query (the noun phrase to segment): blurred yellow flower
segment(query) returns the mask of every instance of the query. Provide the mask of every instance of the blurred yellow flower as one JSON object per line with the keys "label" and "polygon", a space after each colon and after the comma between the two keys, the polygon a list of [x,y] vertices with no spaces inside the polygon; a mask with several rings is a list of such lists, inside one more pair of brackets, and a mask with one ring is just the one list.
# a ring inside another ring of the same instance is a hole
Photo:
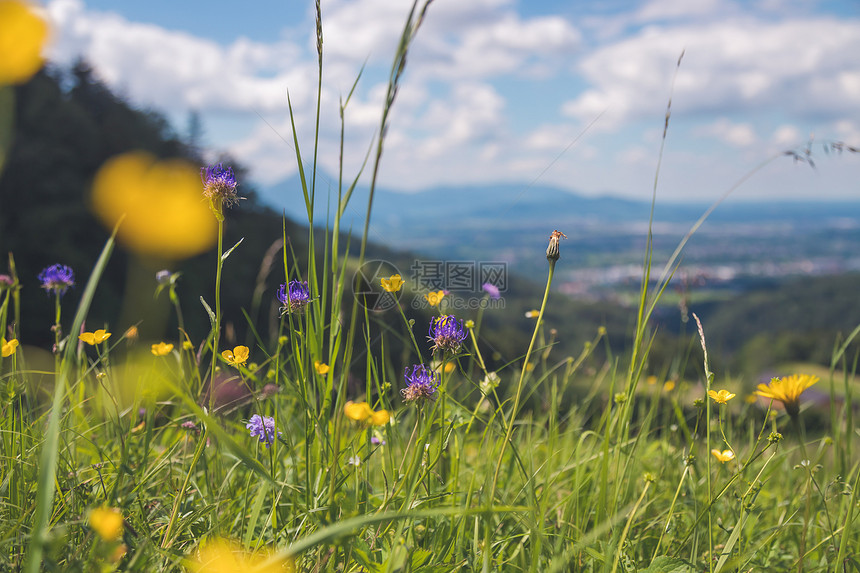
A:
{"label": "blurred yellow flower", "polygon": [[47,39],[49,30],[46,22],[29,3],[17,0],[0,0],[0,71],[0,85],[6,85],[22,83],[30,79],[43,65],[42,50]]}
{"label": "blurred yellow flower", "polygon": [[432,291],[423,296],[431,307],[437,306],[441,302],[445,295],[445,291],[443,289],[438,291]]}
{"label": "blurred yellow flower", "polygon": [[137,326],[133,325],[126,330],[124,334],[124,337],[126,340],[133,341],[137,340],[139,333]]}
{"label": "blurred yellow flower", "polygon": [[396,292],[400,291],[404,283],[400,274],[395,274],[388,278],[380,278],[381,285],[384,290],[388,292]]}
{"label": "blurred yellow flower", "polygon": [[374,411],[366,402],[362,402],[356,403],[349,400],[344,407],[344,413],[347,418],[358,422],[367,423],[378,426],[387,424],[391,418],[389,412],[385,410]]}
{"label": "blurred yellow flower", "polygon": [[651,375],[646,378],[646,383],[649,385],[656,385],[658,379],[655,375]]}
{"label": "blurred yellow flower", "polygon": [[110,337],[111,333],[103,329],[99,329],[94,332],[85,332],[79,335],[79,339],[84,342],[92,346],[102,343]]}
{"label": "blurred yellow flower", "polygon": [[794,417],[799,411],[799,399],[802,392],[819,381],[819,377],[803,374],[799,375],[793,375],[781,378],[773,378],[769,384],[759,384],[755,394],[761,396],[782,402],[787,412]]}
{"label": "blurred yellow flower", "polygon": [[745,397],[745,401],[750,404],[754,404],[758,401],[758,397],[754,394],[750,394]]}
{"label": "blurred yellow flower", "polygon": [[713,390],[709,390],[708,394],[716,403],[721,404],[726,404],[730,400],[736,396],[734,393],[729,392],[724,389],[722,389],[717,392]]}
{"label": "blurred yellow flower", "polygon": [[102,165],[95,177],[92,192],[92,204],[94,212],[107,227],[112,228],[125,216],[118,232],[118,240],[128,248],[140,255],[163,257],[169,259],[181,259],[204,252],[213,245],[217,234],[217,222],[211,217],[206,201],[201,197],[199,170],[184,160],[159,160],[145,152],[129,152],[110,159]]}
{"label": "blurred yellow flower", "polygon": [[207,543],[198,550],[196,557],[189,565],[191,569],[197,573],[233,573],[252,570],[258,573],[295,573],[296,569],[290,560],[275,559],[268,563],[266,554],[255,555],[243,550],[236,544],[224,539],[216,539]]}
{"label": "blurred yellow flower", "polygon": [[4,358],[8,357],[16,353],[19,343],[17,339],[13,339],[7,342],[6,339],[0,339],[2,342],[2,352],[0,354]]}
{"label": "blurred yellow flower", "polygon": [[174,345],[170,343],[160,342],[151,346],[151,351],[153,355],[158,356],[164,356],[170,353],[173,349]]}
{"label": "blurred yellow flower", "polygon": [[117,509],[108,507],[100,507],[90,511],[89,516],[89,526],[98,533],[103,540],[110,542],[119,539],[123,533],[123,520],[121,512]]}
{"label": "blurred yellow flower", "polygon": [[221,355],[228,364],[235,367],[244,366],[249,357],[249,347],[239,345],[232,350],[224,350]]}
{"label": "blurred yellow flower", "polygon": [[539,316],[540,312],[539,310],[535,309],[526,312],[525,315],[526,318],[536,318]]}
{"label": "blurred yellow flower", "polygon": [[667,392],[668,392],[672,391],[675,387],[676,385],[674,381],[670,380],[663,383],[663,390]]}
{"label": "blurred yellow flower", "polygon": [[711,452],[717,460],[723,463],[731,460],[735,457],[734,453],[730,450],[723,450],[722,452],[716,449],[712,449]]}
{"label": "blurred yellow flower", "polygon": [[326,375],[330,371],[330,367],[326,364],[319,361],[315,361],[314,364],[315,371],[320,375]]}

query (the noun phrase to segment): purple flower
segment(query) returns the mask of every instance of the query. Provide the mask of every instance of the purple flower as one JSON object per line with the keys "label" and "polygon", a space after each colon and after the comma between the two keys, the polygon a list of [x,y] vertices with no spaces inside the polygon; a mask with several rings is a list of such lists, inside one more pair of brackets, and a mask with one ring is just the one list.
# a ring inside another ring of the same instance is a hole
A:
{"label": "purple flower", "polygon": [[308,283],[296,280],[281,284],[277,293],[277,298],[282,304],[281,313],[297,311],[303,309],[306,304],[310,301],[310,293]]}
{"label": "purple flower", "polygon": [[412,402],[421,399],[434,400],[439,383],[436,373],[422,365],[414,365],[410,375],[408,367],[405,372],[405,379],[408,384],[407,387],[401,390],[402,396],[406,402]]}
{"label": "purple flower", "polygon": [[496,300],[500,299],[501,297],[499,288],[494,285],[490,283],[484,283],[481,288],[489,295],[491,299]]}
{"label": "purple flower", "polygon": [[74,285],[74,274],[71,268],[67,266],[59,264],[55,264],[46,268],[38,275],[42,288],[49,292],[53,291],[58,296],[62,296],[66,292],[68,288]]}
{"label": "purple flower", "polygon": [[[275,422],[273,417],[264,417],[254,414],[246,425],[246,427],[250,432],[251,437],[258,436],[261,443],[265,443],[267,448],[275,441]],[[282,432],[278,431],[276,435],[281,436]]]}
{"label": "purple flower", "polygon": [[239,199],[236,190],[238,183],[235,178],[232,167],[224,168],[222,164],[217,164],[201,168],[201,177],[203,184],[203,193],[214,204],[220,203],[229,207],[233,204],[238,203]]}
{"label": "purple flower", "polygon": [[434,343],[433,350],[448,350],[455,353],[467,336],[467,332],[462,322],[457,319],[452,315],[433,317],[430,322],[429,335],[429,339]]}

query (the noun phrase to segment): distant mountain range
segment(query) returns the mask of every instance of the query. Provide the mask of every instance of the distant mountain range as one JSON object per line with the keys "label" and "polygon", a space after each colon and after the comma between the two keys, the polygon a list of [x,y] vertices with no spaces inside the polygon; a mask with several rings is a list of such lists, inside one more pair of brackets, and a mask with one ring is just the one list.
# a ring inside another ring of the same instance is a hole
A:
{"label": "distant mountain range", "polygon": [[[371,240],[398,249],[406,249],[431,257],[467,260],[504,260],[519,272],[529,274],[545,269],[544,251],[550,231],[558,228],[569,237],[562,244],[562,254],[572,272],[640,265],[643,257],[651,203],[611,196],[589,197],[548,186],[504,184],[438,187],[413,194],[377,189],[371,219]],[[860,268],[860,202],[746,202],[730,200],[718,206],[685,248],[685,263],[716,269],[730,265],[783,264],[800,261],[841,271]],[[662,201],[658,198],[655,208],[653,230],[656,262],[668,256],[710,204]],[[298,178],[293,178],[263,190],[260,198],[272,205],[287,205],[286,214],[300,221],[308,220]],[[367,188],[356,189],[341,225],[359,235],[363,227],[368,195]],[[317,181],[315,225],[324,225],[330,189],[332,213],[336,204],[336,189],[330,177],[320,177]]]}

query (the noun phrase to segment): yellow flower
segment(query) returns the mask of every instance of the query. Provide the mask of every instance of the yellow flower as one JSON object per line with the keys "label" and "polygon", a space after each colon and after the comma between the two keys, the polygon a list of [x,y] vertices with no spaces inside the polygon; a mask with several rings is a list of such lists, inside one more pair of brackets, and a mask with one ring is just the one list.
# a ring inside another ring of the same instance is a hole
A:
{"label": "yellow flower", "polygon": [[160,342],[160,343],[151,345],[151,351],[153,355],[158,356],[164,356],[170,353],[173,349],[174,345],[170,343]]}
{"label": "yellow flower", "polygon": [[656,385],[656,384],[658,380],[656,376],[652,375],[651,375],[646,378],[646,383],[649,385]]}
{"label": "yellow flower", "polygon": [[708,394],[716,403],[721,404],[726,404],[730,400],[736,396],[734,393],[729,392],[724,389],[722,389],[718,392],[709,389]]}
{"label": "yellow flower", "polygon": [[400,274],[395,274],[388,278],[381,278],[380,280],[383,290],[390,292],[396,292],[400,291],[404,283]]}
{"label": "yellow flower", "polygon": [[799,398],[803,391],[819,381],[819,377],[803,374],[799,375],[793,375],[781,378],[775,378],[767,385],[763,384],[759,384],[756,393],[754,394],[782,402],[787,412],[794,417],[799,411]]}
{"label": "yellow flower", "polygon": [[19,343],[17,339],[13,339],[7,342],[5,339],[0,339],[2,342],[2,352],[1,354],[3,358],[8,357],[16,353]]}
{"label": "yellow flower", "polygon": [[110,337],[111,333],[103,329],[99,329],[94,332],[85,332],[79,335],[79,339],[84,342],[92,346],[102,343]]}
{"label": "yellow flower", "polygon": [[319,361],[314,361],[314,367],[316,371],[319,375],[326,375],[330,371],[330,367],[326,364]]}
{"label": "yellow flower", "polygon": [[225,350],[222,352],[222,356],[229,365],[237,367],[245,365],[249,357],[249,347],[239,345],[232,350]]}
{"label": "yellow flower", "polygon": [[425,295],[424,296],[430,306],[437,306],[441,302],[445,295],[445,290],[440,290],[438,291],[432,291]]}
{"label": "yellow flower", "polygon": [[672,391],[675,387],[675,382],[671,380],[664,382],[663,387],[664,392],[668,392]]}
{"label": "yellow flower", "polygon": [[358,422],[367,423],[378,426],[387,424],[390,420],[390,413],[386,410],[375,411],[365,402],[355,403],[349,400],[344,407],[344,413],[347,418]]}
{"label": "yellow flower", "polygon": [[240,571],[252,570],[261,573],[295,573],[296,569],[293,563],[288,560],[275,560],[269,563],[265,554],[254,555],[241,549],[239,545],[224,539],[216,539],[205,544],[198,552],[195,559],[189,564],[192,571],[199,573],[233,573]]}
{"label": "yellow flower", "polygon": [[182,159],[160,160],[144,152],[133,151],[108,159],[96,174],[92,189],[92,203],[95,214],[110,230],[122,219],[117,236],[119,241],[137,254],[176,260],[199,254],[210,248],[217,238],[217,222],[213,219],[206,202],[201,200],[199,169]]}
{"label": "yellow flower", "polygon": [[535,309],[526,312],[525,315],[526,318],[537,318],[540,314],[539,310]]}
{"label": "yellow flower", "polygon": [[41,53],[48,36],[48,26],[45,20],[26,2],[15,0],[0,0],[0,55],[0,85],[8,85],[26,82],[42,67],[43,61]]}
{"label": "yellow flower", "polygon": [[711,452],[717,460],[723,463],[730,461],[735,457],[734,453],[730,450],[724,450],[721,452],[716,449],[712,449]]}
{"label": "yellow flower", "polygon": [[745,397],[745,401],[750,404],[755,404],[758,400],[757,396],[754,394],[750,394]]}
{"label": "yellow flower", "polygon": [[123,520],[122,515],[118,509],[107,507],[102,507],[91,510],[89,516],[89,524],[92,529],[95,530],[102,539],[109,542],[117,540],[122,536],[123,530]]}
{"label": "yellow flower", "polygon": [[124,339],[131,341],[136,341],[139,336],[139,332],[137,326],[133,325],[126,330],[124,334]]}

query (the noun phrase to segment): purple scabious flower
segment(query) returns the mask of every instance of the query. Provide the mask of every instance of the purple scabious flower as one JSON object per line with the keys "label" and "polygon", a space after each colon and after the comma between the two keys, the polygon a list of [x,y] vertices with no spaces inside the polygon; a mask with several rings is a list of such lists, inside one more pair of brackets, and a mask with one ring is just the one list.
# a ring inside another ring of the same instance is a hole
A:
{"label": "purple scabious flower", "polygon": [[281,313],[298,311],[304,308],[310,300],[310,293],[308,283],[304,281],[293,280],[288,283],[281,284],[277,293],[277,298],[282,304]]}
{"label": "purple scabious flower", "polygon": [[491,299],[495,300],[499,300],[501,297],[499,288],[494,285],[490,283],[484,283],[482,286],[483,291],[487,293]]}
{"label": "purple scabious flower", "polygon": [[[274,417],[264,417],[254,414],[246,425],[246,427],[250,432],[251,437],[258,436],[261,443],[265,443],[267,448],[275,441],[276,433]],[[282,432],[278,431],[276,435],[281,436]]]}
{"label": "purple scabious flower", "polygon": [[467,331],[462,322],[452,315],[447,315],[443,316],[431,318],[429,330],[429,339],[434,343],[433,350],[448,350],[455,353],[467,336]]}
{"label": "purple scabious flower", "polygon": [[220,203],[229,207],[234,204],[239,202],[240,198],[236,191],[238,184],[235,178],[232,167],[224,168],[222,163],[216,164],[201,168],[201,177],[203,184],[203,193],[214,204]]}
{"label": "purple scabious flower", "polygon": [[53,291],[56,295],[61,296],[66,292],[69,287],[74,286],[74,272],[67,266],[59,264],[55,264],[44,269],[38,276],[42,288],[49,292]]}
{"label": "purple scabious flower", "polygon": [[431,400],[435,399],[436,390],[439,384],[436,373],[422,365],[414,365],[411,375],[407,366],[404,376],[408,386],[400,391],[405,402],[413,402],[420,399],[426,399]]}

